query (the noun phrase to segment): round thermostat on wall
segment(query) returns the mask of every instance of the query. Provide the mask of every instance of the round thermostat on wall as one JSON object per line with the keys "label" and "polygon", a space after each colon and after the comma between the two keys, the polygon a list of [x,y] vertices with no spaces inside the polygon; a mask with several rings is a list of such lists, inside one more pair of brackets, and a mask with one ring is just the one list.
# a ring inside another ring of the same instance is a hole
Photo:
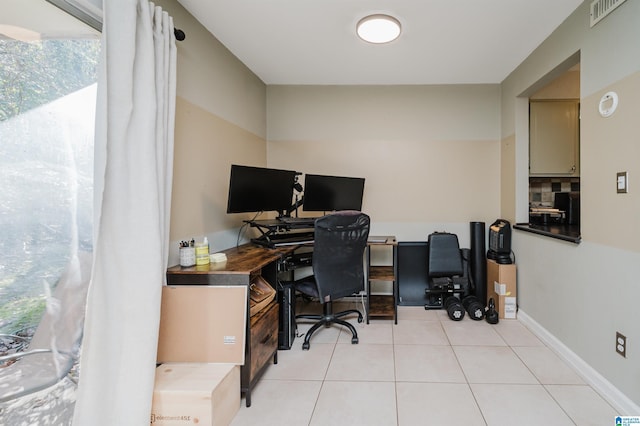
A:
{"label": "round thermostat on wall", "polygon": [[618,104],[618,96],[616,92],[611,91],[606,93],[601,97],[598,108],[599,112],[602,117],[608,117],[612,115],[617,108]]}

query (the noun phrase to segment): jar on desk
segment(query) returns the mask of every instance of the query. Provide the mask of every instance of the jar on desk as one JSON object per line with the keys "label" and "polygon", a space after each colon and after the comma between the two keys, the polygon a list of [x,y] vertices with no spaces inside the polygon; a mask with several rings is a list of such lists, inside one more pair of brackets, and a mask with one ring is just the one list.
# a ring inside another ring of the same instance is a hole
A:
{"label": "jar on desk", "polygon": [[206,265],[210,264],[209,245],[206,240],[201,243],[196,243],[195,248],[196,264],[197,266]]}
{"label": "jar on desk", "polygon": [[187,267],[194,266],[196,263],[196,256],[195,247],[185,246],[187,247],[180,247],[179,254],[179,260],[180,266]]}

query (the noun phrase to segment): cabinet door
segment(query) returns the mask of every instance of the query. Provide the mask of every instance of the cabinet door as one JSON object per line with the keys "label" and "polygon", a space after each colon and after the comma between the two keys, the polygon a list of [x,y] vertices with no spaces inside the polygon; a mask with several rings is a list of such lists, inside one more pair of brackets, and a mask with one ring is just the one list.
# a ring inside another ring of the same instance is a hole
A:
{"label": "cabinet door", "polygon": [[579,104],[577,100],[557,101],[531,101],[530,106],[530,175],[547,176],[579,176]]}

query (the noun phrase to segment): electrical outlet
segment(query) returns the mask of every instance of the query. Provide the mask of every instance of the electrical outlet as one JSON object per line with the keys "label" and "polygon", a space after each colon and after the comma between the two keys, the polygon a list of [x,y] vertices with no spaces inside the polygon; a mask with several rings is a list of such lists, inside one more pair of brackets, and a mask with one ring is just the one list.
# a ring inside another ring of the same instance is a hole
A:
{"label": "electrical outlet", "polygon": [[618,172],[616,176],[616,183],[617,193],[627,193],[628,191],[628,173],[626,172]]}
{"label": "electrical outlet", "polygon": [[626,358],[626,336],[622,335],[620,332],[616,332],[616,352],[622,356]]}

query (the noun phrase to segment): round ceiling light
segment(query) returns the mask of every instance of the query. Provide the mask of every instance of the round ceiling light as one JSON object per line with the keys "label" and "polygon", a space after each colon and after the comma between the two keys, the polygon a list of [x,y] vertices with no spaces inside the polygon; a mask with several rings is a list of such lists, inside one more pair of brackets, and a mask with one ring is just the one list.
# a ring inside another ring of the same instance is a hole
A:
{"label": "round ceiling light", "polygon": [[365,17],[358,22],[356,29],[358,36],[363,40],[372,43],[379,44],[391,42],[399,37],[401,30],[401,24],[397,19],[391,16],[382,14],[373,14]]}

